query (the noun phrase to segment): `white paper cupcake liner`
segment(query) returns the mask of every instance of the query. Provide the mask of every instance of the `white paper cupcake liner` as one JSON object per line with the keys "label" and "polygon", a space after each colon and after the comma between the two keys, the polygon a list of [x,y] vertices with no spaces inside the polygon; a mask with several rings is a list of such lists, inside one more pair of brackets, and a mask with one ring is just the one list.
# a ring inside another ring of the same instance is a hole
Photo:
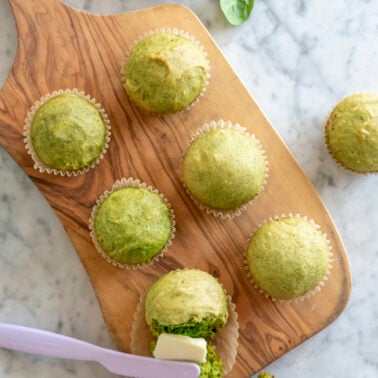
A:
{"label": "white paper cupcake liner", "polygon": [[[41,173],[46,172],[50,174],[72,177],[70,176],[76,176],[87,172],[98,164],[108,149],[111,136],[111,128],[109,119],[103,107],[93,98],[76,88],[73,89],[61,89],[47,94],[39,99],[31,108],[26,117],[24,125],[24,133],[23,131],[25,145],[27,152],[32,158],[34,162],[34,168],[40,171]],[[36,113],[41,106],[51,99],[62,94],[75,94],[89,101],[100,111],[106,127],[106,138],[104,147],[99,157],[89,166],[75,171],[62,171],[46,166],[38,157],[33,147],[31,136],[31,130],[32,122]]]}
{"label": "white paper cupcake liner", "polygon": [[[89,226],[91,239],[97,250],[106,261],[116,267],[124,269],[135,269],[133,270],[144,268],[157,262],[161,258],[162,258],[174,239],[176,229],[175,226],[175,216],[172,207],[164,195],[157,190],[140,181],[141,180],[130,177],[118,180],[114,183],[110,191],[105,191],[97,200],[95,205],[92,210],[91,216],[89,220]],[[94,224],[96,215],[99,208],[103,201],[112,193],[117,190],[130,187],[135,188],[142,188],[148,190],[153,193],[158,195],[168,208],[169,212],[171,226],[171,230],[169,238],[165,246],[160,253],[147,262],[130,265],[121,263],[112,259],[101,247],[96,238]]]}
{"label": "white paper cupcake liner", "polygon": [[[253,231],[247,243],[244,254],[244,263],[246,272],[248,277],[255,288],[262,294],[267,298],[271,299],[273,302],[282,303],[300,303],[307,299],[313,297],[316,293],[320,292],[322,288],[326,282],[329,278],[333,265],[333,257],[332,248],[327,236],[325,233],[321,233],[320,226],[306,216],[302,216],[299,214],[294,215],[291,213],[286,214],[276,215],[267,219],[257,226]],[[256,283],[250,273],[249,270],[247,257],[248,253],[248,247],[251,240],[256,231],[266,224],[272,221],[280,219],[289,218],[294,218],[292,217],[300,218],[310,223],[321,235],[326,243],[328,247],[328,268],[325,274],[322,279],[314,288],[302,295],[291,299],[278,299],[273,297],[269,294],[262,290]]]}
{"label": "white paper cupcake liner", "polygon": [[[236,307],[231,298],[223,287],[227,300],[229,317],[226,324],[222,328],[216,335],[213,344],[216,348],[216,352],[222,360],[224,376],[228,374],[234,366],[237,354],[239,331],[238,315],[236,311]],[[146,322],[144,304],[146,296],[145,292],[141,297],[134,314],[132,326],[130,334],[130,349],[133,354],[152,357],[152,354],[150,349],[151,343],[157,338],[152,335],[151,331]]]}
{"label": "white paper cupcake liner", "polygon": [[258,194],[245,204],[233,209],[221,209],[209,207],[198,200],[194,197],[186,186],[183,179],[183,170],[181,169],[181,180],[186,191],[192,200],[199,208],[216,217],[219,217],[223,219],[232,219],[242,214],[250,204],[258,199],[266,187],[269,174],[269,164],[266,153],[261,143],[254,134],[249,133],[246,128],[238,124],[234,124],[230,121],[218,120],[220,121],[212,121],[207,124],[205,124],[192,135],[189,143],[185,149],[185,151],[182,156],[181,165],[183,168],[183,162],[187,152],[194,141],[200,136],[212,130],[226,128],[241,132],[253,140],[260,150],[264,159],[265,165],[265,178]]}
{"label": "white paper cupcake liner", "polygon": [[152,112],[142,109],[144,112],[156,115],[161,116],[169,114],[175,114],[188,111],[196,104],[199,102],[206,92],[208,87],[211,76],[210,72],[211,68],[210,62],[208,58],[207,59],[208,55],[204,47],[195,37],[191,35],[187,32],[181,29],[167,27],[169,28],[159,28],[152,30],[150,30],[144,33],[131,43],[130,47],[126,52],[125,57],[122,63],[120,72],[121,74],[122,83],[125,83],[126,79],[124,74],[127,62],[131,53],[131,52],[136,45],[145,38],[157,33],[168,33],[176,35],[182,37],[191,41],[197,45],[201,50],[206,58],[208,69],[206,75],[206,82],[201,92],[193,102],[189,104],[186,108],[175,112]]}

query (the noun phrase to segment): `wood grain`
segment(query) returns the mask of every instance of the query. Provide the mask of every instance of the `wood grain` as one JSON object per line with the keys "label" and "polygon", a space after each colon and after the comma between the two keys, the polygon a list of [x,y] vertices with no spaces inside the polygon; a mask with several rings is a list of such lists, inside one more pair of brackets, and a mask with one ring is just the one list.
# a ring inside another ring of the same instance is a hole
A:
{"label": "wood grain", "polygon": [[[128,351],[132,318],[139,297],[158,277],[172,269],[184,267],[195,267],[209,272],[218,278],[236,303],[240,324],[240,338],[237,361],[230,377],[247,377],[290,350],[331,323],[344,309],[350,293],[350,277],[346,253],[332,220],[310,182],[245,88],[239,80],[204,27],[192,12],[181,6],[165,5],[124,14],[102,16],[86,14],[73,9],[56,0],[10,0],[18,30],[18,50],[12,70],[0,94],[0,142],[37,186],[58,215],[88,273],[94,288],[110,333],[119,349]],[[180,158],[191,134],[206,122],[219,119],[230,120],[246,127],[258,137],[266,149],[270,165],[270,175],[266,189],[242,216],[234,220],[217,219],[202,212],[193,204],[183,188],[180,178]],[[327,234],[333,248],[335,259],[332,275],[322,291],[311,299],[299,304],[276,304],[263,297],[250,283],[244,271],[243,256],[247,241],[253,229],[269,216],[288,212],[299,213],[313,218]],[[199,39],[207,50],[212,67],[210,84],[205,96],[189,111],[161,117],[143,113],[130,103],[122,87],[119,72],[126,51],[132,42],[144,32],[161,27],[180,27]],[[174,243],[160,262],[142,271],[124,271],[108,265],[96,251],[90,240],[88,228],[88,221],[92,207],[100,194],[111,187],[116,179],[130,176],[138,178],[163,192],[176,211],[177,231]],[[33,164],[24,147],[22,133],[24,118],[31,105],[42,96],[54,90],[75,87],[93,96],[104,106],[110,117],[113,133],[109,150],[101,163],[87,174],[70,178],[42,174],[33,169]]]}

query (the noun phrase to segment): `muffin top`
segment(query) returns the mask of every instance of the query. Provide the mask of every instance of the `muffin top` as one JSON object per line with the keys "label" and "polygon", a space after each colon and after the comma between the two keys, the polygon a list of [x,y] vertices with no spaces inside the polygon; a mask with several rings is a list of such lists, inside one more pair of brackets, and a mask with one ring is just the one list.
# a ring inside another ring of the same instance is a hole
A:
{"label": "muffin top", "polygon": [[144,38],[133,48],[124,67],[124,86],[129,97],[140,107],[150,112],[159,113],[170,113],[182,110],[192,103],[201,93],[206,83],[209,66],[205,54],[197,44],[186,38],[170,33],[158,32]]}
{"label": "muffin top", "polygon": [[326,137],[330,151],[336,160],[348,169],[361,173],[378,172],[378,94],[355,94],[344,99],[336,105],[328,119],[326,126]]}
{"label": "muffin top", "polygon": [[32,120],[30,133],[31,141],[34,151],[41,163],[49,168],[55,169],[59,171],[77,171],[89,166],[97,160],[101,155],[106,143],[106,124],[100,110],[90,101],[74,93],[65,93],[53,97],[41,105],[35,114]]}
{"label": "muffin top", "polygon": [[231,209],[239,207],[254,198],[262,189],[265,178],[265,161],[262,152],[257,144],[244,132],[226,128],[218,128],[205,133],[196,138],[186,153],[183,163],[183,178],[184,184],[194,198],[200,202],[212,208],[223,209]]}
{"label": "muffin top", "polygon": [[94,233],[97,241],[105,253],[113,260],[122,264],[133,265],[147,262],[162,251],[168,242],[170,238],[172,227],[169,209],[160,196],[146,189],[129,187],[117,190],[111,193],[100,205],[95,215],[94,222]]}
{"label": "muffin top", "polygon": [[213,320],[219,321],[222,325],[226,323],[228,317],[227,300],[223,288],[215,278],[209,274],[205,272],[193,269],[185,269],[173,271],[163,276],[151,286],[146,296],[145,303],[145,312],[147,324],[151,326],[154,321],[166,326],[182,325],[186,323],[193,325],[204,321]]}
{"label": "muffin top", "polygon": [[302,295],[315,288],[327,273],[329,261],[329,250],[326,240],[321,234],[310,222],[298,217],[290,217],[271,221],[260,227],[252,237],[248,246],[247,263],[252,278],[258,287],[273,298],[278,299],[291,299]]}

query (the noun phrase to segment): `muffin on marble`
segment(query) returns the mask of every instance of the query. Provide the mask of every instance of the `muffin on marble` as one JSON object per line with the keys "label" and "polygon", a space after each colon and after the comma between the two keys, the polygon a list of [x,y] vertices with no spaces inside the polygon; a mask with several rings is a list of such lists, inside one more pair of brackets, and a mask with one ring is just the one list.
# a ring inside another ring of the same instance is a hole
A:
{"label": "muffin on marble", "polygon": [[236,356],[238,333],[237,315],[233,304],[218,281],[212,276],[206,272],[194,269],[183,269],[170,272],[159,279],[149,288],[146,295],[142,298],[135,315],[131,335],[131,349],[134,354],[151,355],[150,349],[151,341],[153,348],[155,338],[162,334],[185,335],[195,339],[202,338],[207,341],[207,353],[206,362],[201,363],[201,377],[221,377],[232,369]]}
{"label": "muffin on marble", "polygon": [[99,162],[106,150],[110,139],[110,127],[108,118],[101,106],[93,99],[75,89],[73,90],[61,90],[45,96],[33,106],[26,119],[24,130],[26,146],[35,163],[35,168],[50,173],[70,176],[85,172]]}
{"label": "muffin on marble", "polygon": [[355,172],[365,174],[378,172],[378,94],[368,93],[366,94],[355,94],[345,98],[336,105],[327,120],[325,130],[326,143],[329,151],[335,160],[345,168]]}
{"label": "muffin on marble", "polygon": [[247,252],[247,266],[251,279],[261,291],[274,300],[302,300],[314,294],[320,287],[329,274],[331,266],[331,255],[329,244],[325,236],[319,230],[315,223],[299,216],[289,216],[271,219],[257,229],[250,240]]}
{"label": "muffin on marble", "polygon": [[133,47],[122,69],[123,85],[130,99],[141,108],[151,113],[173,113],[185,109],[197,99],[203,92],[209,76],[209,63],[203,49],[197,41],[185,33],[175,30],[171,31],[158,31],[144,37]]}
{"label": "muffin on marble", "polygon": [[199,130],[192,138],[192,142],[184,155],[182,167],[183,183],[192,198],[209,212],[215,215],[239,215],[241,210],[245,210],[245,205],[257,196],[263,189],[267,176],[267,162],[265,154],[257,140],[238,125],[233,125],[229,122],[218,121],[210,123]]}
{"label": "muffin on marble", "polygon": [[111,192],[107,192],[98,199],[96,205],[93,209],[90,221],[90,227],[92,239],[98,251],[112,264],[121,267],[141,267],[158,260],[170,244],[175,232],[175,225],[173,212],[168,202],[161,194],[137,180],[131,178],[118,181],[114,184]]}

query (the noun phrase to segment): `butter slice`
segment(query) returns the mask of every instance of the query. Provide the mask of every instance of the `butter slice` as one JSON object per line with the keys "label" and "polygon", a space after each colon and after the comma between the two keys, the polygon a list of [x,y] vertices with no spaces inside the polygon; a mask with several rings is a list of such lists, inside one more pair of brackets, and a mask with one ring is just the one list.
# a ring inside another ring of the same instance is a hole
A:
{"label": "butter slice", "polygon": [[156,344],[153,354],[154,357],[160,359],[164,359],[195,362],[198,363],[202,363],[206,361],[207,349],[207,344],[205,339],[201,338],[192,338],[188,336],[163,333],[159,335]]}

